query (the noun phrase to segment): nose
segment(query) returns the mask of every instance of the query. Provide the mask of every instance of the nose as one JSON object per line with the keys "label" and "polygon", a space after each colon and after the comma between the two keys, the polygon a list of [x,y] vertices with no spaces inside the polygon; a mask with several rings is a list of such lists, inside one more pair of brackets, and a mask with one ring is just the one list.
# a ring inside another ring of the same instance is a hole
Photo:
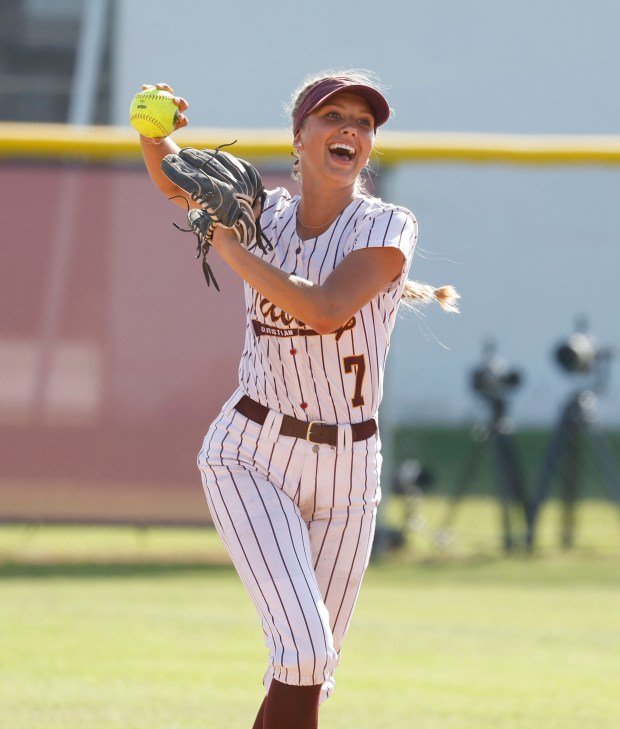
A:
{"label": "nose", "polygon": [[357,130],[354,124],[350,122],[347,122],[343,128],[342,131],[343,134],[355,137],[356,135],[357,137]]}

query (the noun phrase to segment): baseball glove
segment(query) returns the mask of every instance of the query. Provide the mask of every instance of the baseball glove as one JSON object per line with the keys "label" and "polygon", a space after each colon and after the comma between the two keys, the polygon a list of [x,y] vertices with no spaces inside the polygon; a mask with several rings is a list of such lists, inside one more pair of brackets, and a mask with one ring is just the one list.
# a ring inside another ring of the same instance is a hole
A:
{"label": "baseball glove", "polygon": [[251,164],[217,148],[216,150],[186,148],[164,157],[161,164],[162,171],[174,184],[189,194],[193,200],[200,204],[202,208],[188,210],[189,229],[195,233],[198,239],[197,258],[202,257],[203,272],[208,285],[212,282],[219,292],[219,287],[206,260],[216,225],[229,228],[234,231],[241,245],[249,249],[259,246],[264,252],[273,248],[260,229],[260,214],[256,220],[253,208],[257,201],[264,203],[265,193],[260,174]]}

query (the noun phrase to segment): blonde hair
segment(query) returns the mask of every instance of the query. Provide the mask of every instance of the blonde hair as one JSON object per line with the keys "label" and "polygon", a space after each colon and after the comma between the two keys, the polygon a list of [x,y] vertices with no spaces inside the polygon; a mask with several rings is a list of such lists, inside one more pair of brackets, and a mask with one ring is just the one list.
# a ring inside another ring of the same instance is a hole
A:
{"label": "blonde hair", "polygon": [[[307,76],[292,94],[289,104],[285,104],[285,110],[293,122],[296,114],[305,97],[316,85],[324,80],[335,77],[345,77],[350,79],[355,83],[369,86],[383,93],[378,76],[371,71],[360,69],[342,69],[325,71]],[[437,288],[429,284],[413,280],[406,280],[401,296],[401,302],[406,308],[415,309],[421,304],[425,305],[435,300],[445,312],[459,313],[457,301],[461,297],[453,286],[447,285]],[[301,165],[299,155],[293,151],[294,160],[291,174],[292,180],[301,181]],[[368,195],[361,173],[355,181],[354,195]],[[368,165],[364,170],[369,171]]]}
{"label": "blonde hair", "polygon": [[407,280],[404,286],[401,296],[401,303],[407,308],[412,309],[416,309],[418,304],[427,304],[435,300],[445,312],[459,313],[458,303],[457,302],[461,297],[455,288],[451,285],[447,285],[437,288],[429,284],[413,280]]}

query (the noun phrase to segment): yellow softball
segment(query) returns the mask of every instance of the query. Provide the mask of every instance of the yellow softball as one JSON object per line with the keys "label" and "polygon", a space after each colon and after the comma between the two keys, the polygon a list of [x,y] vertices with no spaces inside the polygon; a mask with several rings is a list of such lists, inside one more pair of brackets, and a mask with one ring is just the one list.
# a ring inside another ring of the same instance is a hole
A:
{"label": "yellow softball", "polygon": [[174,129],[177,123],[179,110],[173,101],[173,95],[163,90],[154,88],[139,92],[134,96],[130,108],[130,123],[141,135],[152,138],[168,136]]}

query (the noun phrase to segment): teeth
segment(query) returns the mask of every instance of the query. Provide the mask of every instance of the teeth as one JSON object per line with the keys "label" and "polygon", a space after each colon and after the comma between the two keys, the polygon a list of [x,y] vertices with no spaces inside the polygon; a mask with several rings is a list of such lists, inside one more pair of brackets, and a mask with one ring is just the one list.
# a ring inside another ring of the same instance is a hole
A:
{"label": "teeth", "polygon": [[355,153],[355,149],[351,146],[343,143],[334,143],[329,146],[329,150],[332,151],[340,150],[344,150],[348,152],[352,155],[356,154]]}

